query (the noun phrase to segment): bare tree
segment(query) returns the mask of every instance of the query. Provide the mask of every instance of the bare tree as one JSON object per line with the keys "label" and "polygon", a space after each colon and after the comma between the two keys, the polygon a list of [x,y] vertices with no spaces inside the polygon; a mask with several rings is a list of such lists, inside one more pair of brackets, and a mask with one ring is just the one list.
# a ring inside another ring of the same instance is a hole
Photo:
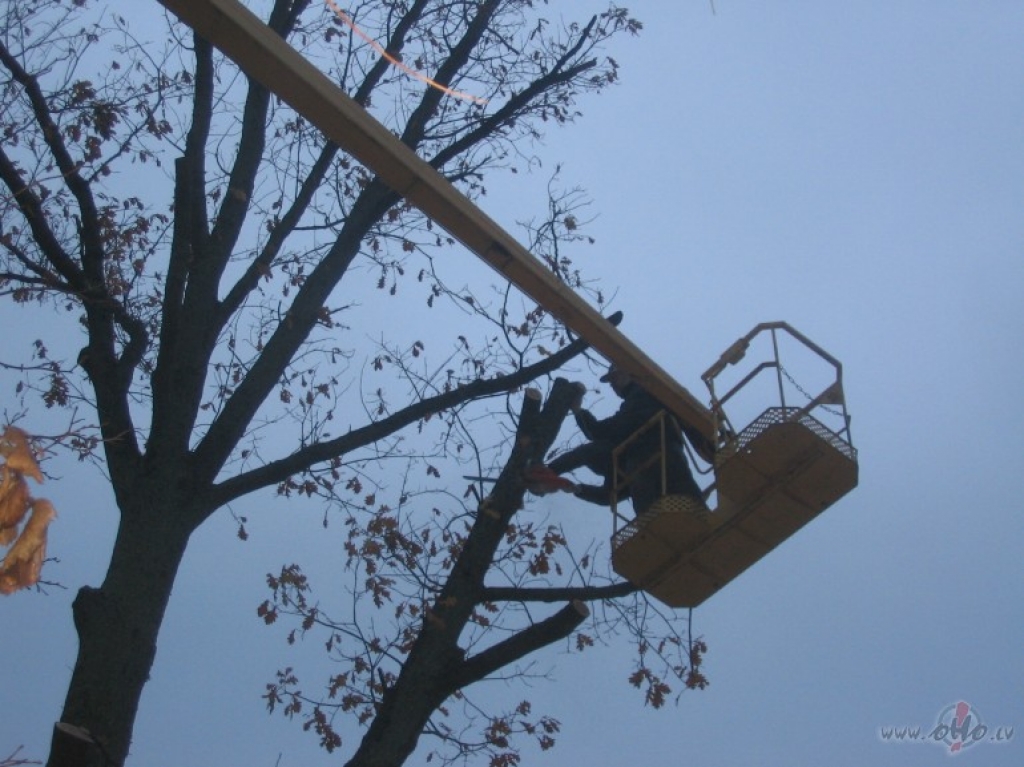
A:
{"label": "bare tree", "polygon": [[[606,560],[589,548],[578,549],[561,525],[541,522],[523,514],[523,468],[547,454],[578,391],[574,383],[558,377],[545,401],[538,390],[528,390],[522,399],[511,444],[492,491],[482,497],[467,491],[465,506],[449,496],[443,513],[437,508],[424,515],[423,503],[404,497],[395,508],[383,504],[362,518],[348,517],[346,551],[353,580],[337,610],[347,618],[332,617],[329,600],[312,600],[313,588],[299,566],[291,564],[267,579],[273,595],[261,604],[258,612],[270,624],[287,614],[299,622],[288,635],[289,643],[316,631],[332,662],[320,697],[305,694],[293,667],[280,671],[265,695],[269,708],[300,719],[329,751],[342,745],[338,717],[369,725],[348,765],[402,764],[424,732],[439,741],[430,754],[446,762],[473,755],[487,755],[492,766],[519,763],[520,751],[516,735],[534,739],[542,750],[554,746],[558,719],[535,711],[527,698],[501,711],[474,701],[471,685],[500,673],[511,679],[529,675],[521,665],[533,652],[574,636],[572,646],[580,652],[604,636],[630,631],[637,641],[636,668],[628,681],[643,691],[645,704],[660,708],[671,692],[669,680],[676,679],[689,689],[706,685],[700,666],[705,647],[669,615],[648,602],[633,584],[609,577]],[[592,614],[591,604],[596,605],[590,629],[577,631]]]}
{"label": "bare tree", "polygon": [[[434,715],[469,684],[574,631],[588,612],[583,603],[632,593],[629,584],[532,585],[564,548],[556,535],[514,520],[524,492],[520,469],[550,448],[567,409],[569,385],[555,381],[546,399],[518,394],[531,381],[545,379],[584,350],[584,345],[506,287],[474,289],[450,266],[456,245],[395,193],[186,29],[169,23],[170,43],[162,49],[137,38],[114,6],[90,8],[88,0],[25,0],[4,5],[0,22],[3,104],[0,179],[8,192],[0,208],[0,291],[28,311],[52,311],[82,343],[76,359],[57,359],[42,338],[30,348],[35,360],[2,360],[22,371],[24,392],[38,392],[48,407],[90,406],[89,424],[79,424],[67,446],[103,461],[120,514],[117,537],[103,584],[80,589],[73,608],[80,648],[60,720],[92,740],[99,760],[123,763],[175,576],[192,533],[214,514],[261,490],[322,499],[331,514],[351,521],[351,565],[365,573],[371,599],[401,611],[388,644],[364,634],[355,676],[333,683],[369,727],[352,764],[401,764],[424,731],[440,734],[465,754],[476,748]],[[274,0],[263,7],[270,28],[299,48],[428,162],[472,197],[485,194],[485,174],[535,163],[531,144],[544,127],[573,122],[580,98],[615,83],[618,67],[600,51],[611,37],[640,30],[625,10],[611,7],[582,23],[551,22],[528,0],[365,0],[349,10],[356,27],[310,0]],[[490,467],[505,467],[492,491],[475,509],[451,503],[426,521],[411,514],[413,492],[401,493],[385,511],[375,497],[400,463],[440,480],[435,463],[472,444],[474,406],[507,415],[508,439],[470,452]],[[550,208],[533,229],[535,251],[573,288],[589,289],[562,247],[581,236],[578,196],[553,193]],[[267,618],[287,608],[339,635],[347,628],[305,602],[302,571],[285,568],[261,613]],[[505,638],[473,654],[461,646],[495,611],[508,615]],[[641,601],[610,607],[635,630],[642,658],[648,647]],[[301,708],[302,696],[287,675],[268,691],[268,703]],[[327,702],[315,704],[308,723],[329,745],[337,743]],[[657,705],[668,688],[642,659],[635,680]],[[449,338],[428,319],[413,321],[414,311],[455,312],[459,323]],[[499,716],[482,742],[492,754],[508,753]],[[408,319],[386,340],[376,330],[383,311]],[[431,88],[391,65],[389,58],[430,76]],[[537,603],[566,602],[566,607],[534,620]],[[408,591],[396,599],[397,580],[385,573],[401,566]],[[668,673],[694,673],[685,660],[667,662]],[[507,575],[501,586],[484,582],[494,566]],[[382,58],[355,29],[388,51]]]}

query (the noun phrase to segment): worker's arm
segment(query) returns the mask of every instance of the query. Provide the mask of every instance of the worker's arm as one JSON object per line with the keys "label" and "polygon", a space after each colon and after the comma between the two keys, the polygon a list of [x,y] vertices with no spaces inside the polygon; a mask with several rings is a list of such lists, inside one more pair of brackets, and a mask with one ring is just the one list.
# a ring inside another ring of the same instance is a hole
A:
{"label": "worker's arm", "polygon": [[660,404],[646,393],[638,394],[634,393],[625,399],[617,412],[605,419],[598,419],[583,408],[574,411],[577,423],[584,434],[590,440],[605,440],[618,444],[627,439],[661,409]]}
{"label": "worker's arm", "polygon": [[590,411],[578,406],[574,406],[572,410],[575,420],[579,429],[587,439],[592,441],[603,437],[598,433],[600,430],[600,422]]}
{"label": "worker's arm", "polygon": [[[611,493],[608,487],[586,484],[577,484],[573,494],[579,498],[590,503],[607,507],[611,505]],[[619,489],[617,501],[620,502],[628,498],[630,494],[628,488],[623,487]]]}

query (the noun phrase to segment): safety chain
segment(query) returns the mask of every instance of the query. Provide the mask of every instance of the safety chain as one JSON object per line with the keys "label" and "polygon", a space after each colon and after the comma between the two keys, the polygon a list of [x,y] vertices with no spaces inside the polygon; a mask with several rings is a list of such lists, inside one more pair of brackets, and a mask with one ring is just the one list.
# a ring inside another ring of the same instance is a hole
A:
{"label": "safety chain", "polygon": [[[783,365],[779,364],[779,368],[791,384],[809,401],[813,401],[814,397],[807,392],[793,377]],[[824,411],[840,418],[844,418],[844,414],[823,404],[818,404]]]}

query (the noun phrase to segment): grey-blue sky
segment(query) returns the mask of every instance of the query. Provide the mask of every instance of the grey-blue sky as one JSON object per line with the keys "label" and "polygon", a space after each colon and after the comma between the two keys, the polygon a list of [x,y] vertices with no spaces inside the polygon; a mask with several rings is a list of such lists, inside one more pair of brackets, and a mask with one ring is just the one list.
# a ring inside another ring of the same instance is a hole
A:
{"label": "grey-blue sky", "polygon": [[[695,623],[711,645],[707,669],[713,685],[660,712],[645,711],[625,681],[629,669],[625,650],[606,647],[577,657],[542,656],[557,681],[532,688],[533,700],[565,723],[556,751],[529,756],[530,763],[735,765],[755,763],[929,765],[944,757],[938,745],[882,743],[880,726],[932,725],[939,710],[960,699],[974,704],[990,725],[1024,726],[1022,601],[1024,407],[1017,396],[1023,382],[1024,194],[1024,6],[1015,2],[716,3],[651,1],[634,5],[645,32],[611,53],[622,65],[622,85],[586,105],[579,125],[550,135],[542,156],[594,197],[596,247],[580,257],[617,295],[627,334],[698,394],[700,373],[730,342],[761,320],[786,319],[843,360],[861,463],[861,487],[695,613]],[[231,520],[222,516],[200,532],[174,595],[152,682],[145,692],[134,751],[136,764],[274,764],[329,763],[296,726],[264,715],[258,694],[283,655],[281,638],[259,628],[252,614],[266,570],[301,556],[300,533],[315,534],[318,519],[292,520],[296,543],[263,535],[237,545]],[[41,755],[74,656],[67,594],[4,601],[5,651],[0,659],[5,704],[24,699],[26,707],[0,720],[0,750],[19,742]],[[46,490],[63,513],[52,534],[68,585],[98,581],[113,527],[100,497],[88,509],[74,489],[55,483]],[[511,228],[546,182],[544,173],[494,181],[482,207]],[[1008,744],[980,744],[955,758],[964,765],[1019,765],[1024,731]],[[560,498],[545,510],[566,524],[606,536],[610,521]]]}

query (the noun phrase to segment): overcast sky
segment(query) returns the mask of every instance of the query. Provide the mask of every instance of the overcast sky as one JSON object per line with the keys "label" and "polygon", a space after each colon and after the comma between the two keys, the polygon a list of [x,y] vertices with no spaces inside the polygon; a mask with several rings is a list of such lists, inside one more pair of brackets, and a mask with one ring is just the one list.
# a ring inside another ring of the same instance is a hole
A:
{"label": "overcast sky", "polygon": [[[761,2],[649,0],[631,5],[645,31],[609,52],[621,65],[622,84],[585,104],[581,122],[550,137],[541,155],[589,192],[598,215],[585,268],[617,291],[626,334],[683,384],[703,397],[699,376],[724,348],[760,321],[785,319],[842,360],[861,474],[860,487],[695,612],[695,629],[709,642],[707,691],[688,693],[661,711],[646,710],[628,684],[629,654],[621,644],[571,656],[551,648],[538,660],[555,678],[529,690],[536,707],[563,721],[556,749],[527,755],[528,765],[735,765],[776,763],[913,767],[946,763],[942,744],[886,742],[881,728],[912,726],[929,732],[947,707],[965,701],[988,729],[985,739],[954,756],[955,764],[1000,767],[1024,763],[1024,477],[1024,308],[1024,4],[1018,2]],[[265,573],[292,559],[289,543],[259,535],[243,546],[223,513],[196,534],[171,602],[151,682],[144,693],[131,764],[152,767],[247,764],[284,767],[335,763],[297,725],[266,715],[259,694],[286,654],[280,638],[254,620]],[[24,756],[42,758],[62,701],[75,649],[69,605],[77,586],[101,580],[115,522],[102,495],[83,499],[82,486],[66,481],[46,488],[61,514],[50,539],[67,590],[45,597],[22,594],[2,601],[0,757],[22,743]],[[509,177],[491,187],[483,209],[507,226],[537,210],[527,202],[546,182],[545,170],[535,178]],[[547,512],[606,537],[611,522],[568,498],[552,498]],[[990,740],[1009,726],[1019,730],[1008,743]]]}

